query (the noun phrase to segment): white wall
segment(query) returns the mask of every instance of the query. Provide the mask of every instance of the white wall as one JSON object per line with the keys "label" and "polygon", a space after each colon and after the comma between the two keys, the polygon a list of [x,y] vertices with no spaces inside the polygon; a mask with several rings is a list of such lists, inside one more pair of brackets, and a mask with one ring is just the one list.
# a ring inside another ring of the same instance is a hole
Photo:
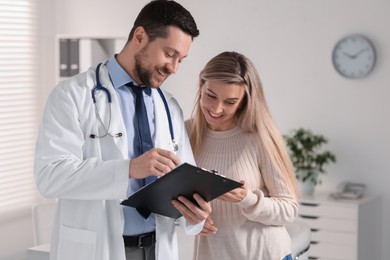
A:
{"label": "white wall", "polygon": [[[276,122],[284,134],[290,129],[302,126],[327,136],[330,141],[328,148],[336,153],[338,162],[330,167],[322,185],[318,189],[333,189],[341,179],[367,183],[369,189],[382,196],[383,206],[383,227],[382,242],[383,259],[390,254],[390,248],[386,245],[390,238],[390,224],[385,220],[390,218],[390,189],[386,188],[390,181],[390,167],[388,161],[390,150],[390,122],[387,115],[390,107],[390,56],[390,35],[384,25],[390,23],[390,17],[387,12],[390,8],[390,2],[385,0],[346,0],[342,1],[310,0],[289,1],[279,0],[248,0],[244,1],[228,0],[178,0],[193,13],[200,30],[200,37],[195,39],[188,58],[184,62],[178,74],[169,79],[165,87],[175,94],[182,106],[186,117],[190,116],[193,103],[193,95],[196,91],[197,75],[205,63],[212,57],[222,51],[231,50],[242,52],[254,62],[260,72],[269,106]],[[47,22],[45,26],[48,40],[41,43],[47,51],[40,62],[43,69],[42,78],[43,102],[54,83],[54,52],[53,45],[54,34],[127,36],[134,20],[139,11],[149,0],[116,0],[112,1],[98,0],[56,0],[54,4],[50,4],[44,8],[52,13],[46,15]],[[368,78],[357,80],[347,80],[338,75],[332,66],[331,59],[332,48],[340,38],[351,33],[361,33],[371,38],[377,49],[378,57],[377,66]]]}
{"label": "white wall", "polygon": [[21,212],[14,212],[8,216],[1,215],[0,220],[0,242],[0,260],[21,260],[26,259],[26,248],[33,246],[33,236],[31,215],[31,211],[25,210]]}

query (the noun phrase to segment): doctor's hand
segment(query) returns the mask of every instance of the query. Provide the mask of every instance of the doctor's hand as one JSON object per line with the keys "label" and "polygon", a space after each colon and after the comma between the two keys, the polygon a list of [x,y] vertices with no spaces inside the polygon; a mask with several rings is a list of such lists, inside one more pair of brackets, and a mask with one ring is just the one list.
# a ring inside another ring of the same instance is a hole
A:
{"label": "doctor's hand", "polygon": [[241,180],[240,183],[244,184],[240,187],[232,190],[231,191],[224,194],[217,198],[219,199],[228,202],[236,203],[239,202],[246,196],[247,192],[247,188],[246,184],[244,180]]}
{"label": "doctor's hand", "polygon": [[158,148],[153,148],[140,156],[134,159],[130,160],[129,177],[132,178],[141,179],[152,175],[157,176],[162,176],[167,173],[174,169],[180,162],[179,158],[171,151],[165,150]]}
{"label": "doctor's hand", "polygon": [[176,199],[172,200],[172,203],[175,207],[191,225],[195,225],[207,219],[211,212],[212,211],[210,203],[205,201],[200,195],[195,193],[193,196],[194,200],[195,199],[199,206],[196,205],[189,200],[183,196],[180,196]]}

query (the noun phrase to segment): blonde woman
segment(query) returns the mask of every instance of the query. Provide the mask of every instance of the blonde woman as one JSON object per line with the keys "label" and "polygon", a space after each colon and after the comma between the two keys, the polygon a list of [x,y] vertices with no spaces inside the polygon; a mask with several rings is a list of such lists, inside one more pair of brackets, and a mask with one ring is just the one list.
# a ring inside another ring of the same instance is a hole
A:
{"label": "blonde woman", "polygon": [[195,238],[194,260],[242,259],[251,260],[277,260],[291,259],[291,241],[284,225],[293,221],[298,213],[298,191],[292,165],[282,137],[273,120],[268,109],[259,76],[252,62],[242,54],[235,52],[223,52],[210,60],[201,72],[199,78],[199,88],[192,118],[186,121],[186,127],[198,167],[213,169],[230,178],[242,182],[243,186],[220,197],[212,202],[212,212],[201,234]]}

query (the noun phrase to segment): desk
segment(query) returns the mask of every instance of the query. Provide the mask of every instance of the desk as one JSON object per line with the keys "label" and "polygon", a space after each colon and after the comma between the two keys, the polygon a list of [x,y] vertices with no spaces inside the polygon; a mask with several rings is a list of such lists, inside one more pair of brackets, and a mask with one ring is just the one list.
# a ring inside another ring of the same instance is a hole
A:
{"label": "desk", "polygon": [[40,245],[29,248],[28,247],[27,254],[27,259],[30,260],[49,260],[50,258],[50,244],[48,243]]}

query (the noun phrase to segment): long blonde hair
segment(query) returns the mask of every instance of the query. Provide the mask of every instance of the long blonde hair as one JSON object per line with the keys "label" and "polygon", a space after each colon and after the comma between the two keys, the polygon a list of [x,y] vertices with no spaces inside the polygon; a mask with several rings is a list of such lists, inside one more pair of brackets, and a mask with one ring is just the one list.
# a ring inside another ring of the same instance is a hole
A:
{"label": "long blonde hair", "polygon": [[295,175],[291,161],[283,138],[272,118],[265,99],[262,86],[259,75],[253,64],[248,58],[241,54],[236,52],[223,52],[211,59],[200,73],[199,78],[199,83],[195,105],[192,114],[192,121],[191,128],[189,132],[189,138],[194,153],[196,157],[200,153],[207,129],[207,123],[200,107],[201,88],[206,81],[211,81],[229,84],[235,84],[243,86],[245,90],[245,96],[240,108],[236,113],[237,125],[246,133],[257,133],[259,142],[263,144],[270,156],[272,162],[278,170],[284,173],[286,182],[293,190],[298,199],[299,193]]}

